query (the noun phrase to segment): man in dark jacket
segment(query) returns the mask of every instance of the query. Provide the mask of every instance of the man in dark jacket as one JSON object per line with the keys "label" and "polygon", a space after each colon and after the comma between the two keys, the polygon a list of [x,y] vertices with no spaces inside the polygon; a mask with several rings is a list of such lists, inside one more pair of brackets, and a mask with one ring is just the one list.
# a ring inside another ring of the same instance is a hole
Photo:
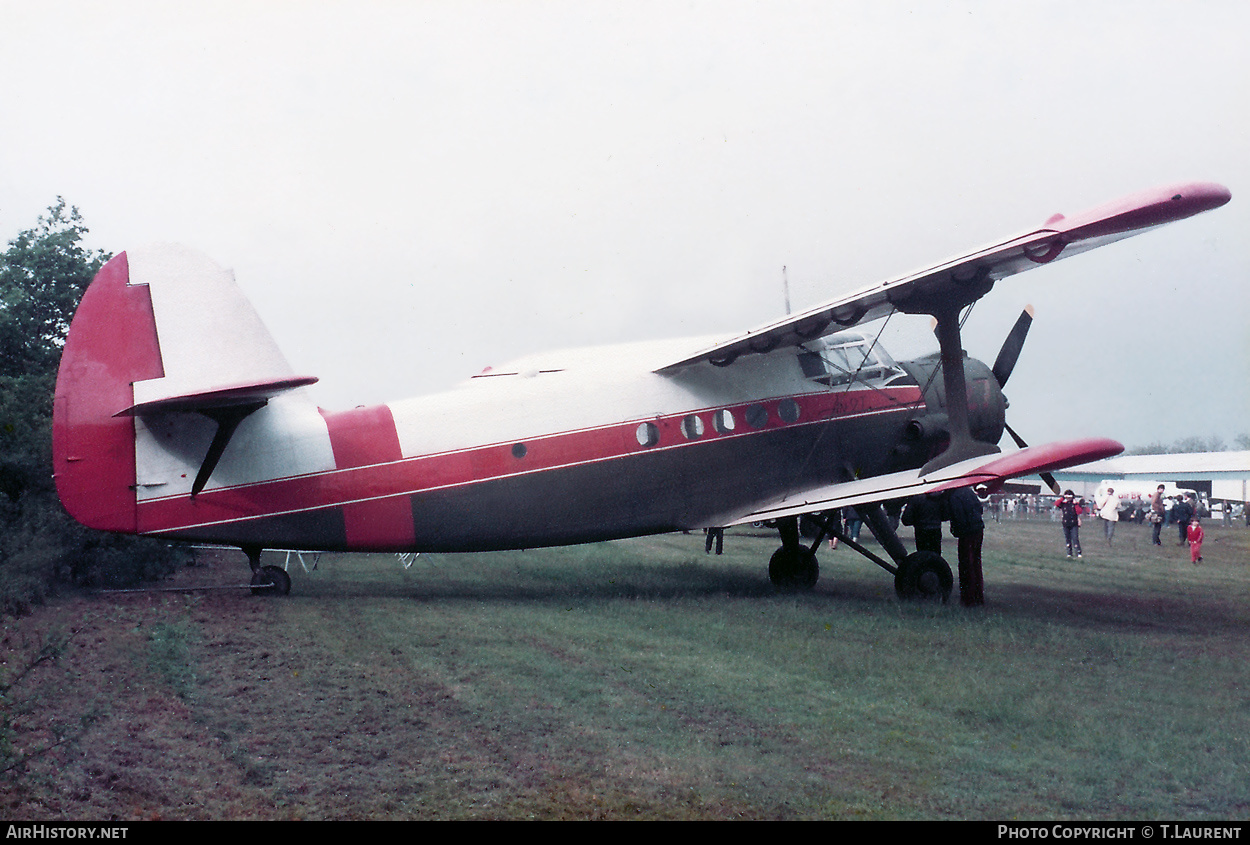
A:
{"label": "man in dark jacket", "polygon": [[958,540],[960,601],[965,606],[978,606],[984,604],[984,595],[981,553],[984,529],[981,504],[972,488],[963,487],[946,494],[946,510],[951,522],[951,532]]}
{"label": "man in dark jacket", "polygon": [[1068,489],[1060,499],[1056,501],[1055,506],[1061,513],[1068,558],[1072,558],[1074,554],[1078,558],[1082,558],[1082,551],[1079,538],[1080,516],[1084,510],[1084,499],[1077,500],[1073,490]]}
{"label": "man in dark jacket", "polygon": [[902,524],[914,527],[916,547],[917,551],[930,551],[940,555],[942,542],[941,531],[944,514],[940,494],[921,494],[910,498],[902,511],[901,518]]}
{"label": "man in dark jacket", "polygon": [[1194,508],[1190,503],[1187,495],[1181,495],[1173,509],[1173,516],[1178,526],[1179,534],[1179,540],[1178,545],[1184,546],[1188,542],[1186,532],[1189,524],[1194,514]]}

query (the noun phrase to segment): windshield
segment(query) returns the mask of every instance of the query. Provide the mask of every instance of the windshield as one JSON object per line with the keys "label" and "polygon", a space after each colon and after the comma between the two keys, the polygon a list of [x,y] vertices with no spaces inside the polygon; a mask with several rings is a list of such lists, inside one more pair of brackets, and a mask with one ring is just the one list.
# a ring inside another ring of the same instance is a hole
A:
{"label": "windshield", "polygon": [[880,345],[861,335],[835,334],[815,343],[806,344],[803,351],[799,353],[799,361],[805,377],[830,386],[858,382],[884,380],[902,371]]}

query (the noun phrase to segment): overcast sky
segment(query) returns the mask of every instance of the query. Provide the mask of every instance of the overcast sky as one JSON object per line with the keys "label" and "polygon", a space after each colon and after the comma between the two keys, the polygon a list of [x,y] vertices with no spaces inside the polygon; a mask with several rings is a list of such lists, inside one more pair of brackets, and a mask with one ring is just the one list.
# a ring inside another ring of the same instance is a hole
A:
{"label": "overcast sky", "polygon": [[[783,314],[782,267],[786,266],[795,310],[1040,224],[1055,211],[1070,213],[1155,185],[1194,180],[1223,182],[1234,200],[1216,212],[1006,280],[976,307],[965,328],[965,348],[991,363],[1019,308],[1034,302],[1038,319],[1008,390],[1011,424],[1032,442],[1097,434],[1135,445],[1250,432],[1250,49],[1250,5],[1241,0],[1170,2],[639,2],[460,0],[409,2],[44,2],[0,0],[0,241],[30,226],[59,194],[82,211],[94,246],[114,252],[154,241],[182,241],[232,268],[298,373],[320,376],[313,398],[332,410],[441,390],[482,369],[545,348],[739,331]],[[923,318],[887,335],[896,356],[937,349]]]}

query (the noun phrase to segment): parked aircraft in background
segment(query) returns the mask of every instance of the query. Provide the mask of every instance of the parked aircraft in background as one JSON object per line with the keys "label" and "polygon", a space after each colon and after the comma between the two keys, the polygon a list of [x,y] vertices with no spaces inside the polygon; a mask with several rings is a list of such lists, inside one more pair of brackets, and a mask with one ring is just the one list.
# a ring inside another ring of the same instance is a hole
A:
{"label": "parked aircraft in background", "polygon": [[[735,336],[553,352],[489,370],[442,394],[339,412],[317,409],[301,389],[317,380],[293,371],[226,270],[182,246],[163,246],[119,254],[102,269],[80,302],[63,351],[54,405],[54,470],[59,497],[73,517],[92,528],[239,546],[248,554],[256,587],[285,593],[291,584],[282,568],[260,566],[261,549],[458,552],[568,544],[766,520],[778,526],[782,544],[768,565],[771,579],[782,587],[810,587],[819,576],[814,544],[802,544],[797,517],[854,504],[891,557],[874,559],[893,574],[899,595],[942,595],[951,590],[951,568],[936,554],[906,551],[886,519],[880,503],[909,495],[983,484],[1088,462],[1122,451],[1114,440],[1092,439],[1029,447],[1006,425],[1003,392],[1029,327],[1023,314],[992,367],[963,355],[959,314],[1007,276],[1223,205],[1231,193],[1217,184],[1187,184],[1144,192],[1073,217],[1053,216],[1041,227],[900,278],[873,285]],[[899,311],[934,316],[940,353],[910,361],[895,361],[858,326]],[[1006,429],[1022,448],[1002,455],[996,445]]]}

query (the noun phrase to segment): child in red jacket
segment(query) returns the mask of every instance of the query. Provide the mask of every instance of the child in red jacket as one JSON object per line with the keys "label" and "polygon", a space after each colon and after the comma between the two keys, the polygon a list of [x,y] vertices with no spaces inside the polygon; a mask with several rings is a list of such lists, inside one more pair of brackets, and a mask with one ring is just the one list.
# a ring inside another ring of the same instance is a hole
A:
{"label": "child in red jacket", "polygon": [[1194,517],[1191,521],[1187,529],[1186,534],[1191,550],[1191,563],[1196,565],[1202,561],[1201,550],[1204,537],[1204,532],[1197,517]]}

